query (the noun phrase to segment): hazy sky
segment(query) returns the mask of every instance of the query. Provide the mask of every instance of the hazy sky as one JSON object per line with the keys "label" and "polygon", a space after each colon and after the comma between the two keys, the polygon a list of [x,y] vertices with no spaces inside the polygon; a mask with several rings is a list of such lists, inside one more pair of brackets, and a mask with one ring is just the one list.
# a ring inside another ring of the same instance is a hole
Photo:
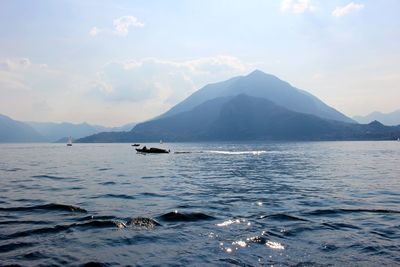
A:
{"label": "hazy sky", "polygon": [[148,119],[165,111],[207,83],[219,81],[238,75],[244,75],[256,69],[273,74],[297,87],[308,91],[347,115],[364,115],[376,110],[389,112],[400,108],[400,0],[344,1],[291,0],[214,1],[96,1],[35,1],[1,0],[0,5],[0,113],[19,120],[86,122],[111,126]]}

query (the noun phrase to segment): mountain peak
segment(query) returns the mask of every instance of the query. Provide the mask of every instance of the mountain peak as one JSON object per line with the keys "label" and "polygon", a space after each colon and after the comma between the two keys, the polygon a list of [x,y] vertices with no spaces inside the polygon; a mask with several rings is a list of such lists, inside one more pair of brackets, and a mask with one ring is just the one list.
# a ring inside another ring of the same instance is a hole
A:
{"label": "mountain peak", "polygon": [[258,69],[253,70],[250,74],[249,72],[248,76],[253,75],[255,75],[266,74],[266,73]]}
{"label": "mountain peak", "polygon": [[256,69],[244,77],[266,77],[279,79],[277,77],[271,74],[266,73],[258,69]]}
{"label": "mountain peak", "polygon": [[384,125],[380,122],[376,120],[373,121],[368,124],[369,126],[378,127],[383,127]]}

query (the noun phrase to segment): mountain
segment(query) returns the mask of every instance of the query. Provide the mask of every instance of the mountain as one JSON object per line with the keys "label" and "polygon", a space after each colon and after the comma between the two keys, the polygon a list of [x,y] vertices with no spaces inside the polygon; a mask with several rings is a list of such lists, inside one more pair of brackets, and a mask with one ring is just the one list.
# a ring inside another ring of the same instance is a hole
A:
{"label": "mountain", "polygon": [[132,142],[157,141],[161,139],[168,142],[175,141],[225,141],[230,140],[234,141],[243,140],[367,140],[394,139],[400,136],[400,127],[389,127],[376,122],[364,125],[325,119],[314,115],[293,111],[264,98],[242,94],[234,96],[220,97],[205,102],[190,110],[173,115],[165,116],[139,124],[131,132],[109,133],[101,133],[78,140],[78,142]]}
{"label": "mountain", "polygon": [[61,123],[32,122],[25,122],[28,124],[43,136],[50,142],[54,142],[62,138],[67,136],[71,136],[75,138],[79,138],[107,130],[107,128],[105,127],[90,125],[86,123],[78,124],[74,124],[65,122]]}
{"label": "mountain", "polygon": [[379,121],[386,125],[392,125],[390,126],[400,125],[400,110],[396,110],[396,111],[389,113],[373,112],[366,116],[354,116],[353,119],[360,123],[368,123],[375,120]]}
{"label": "mountain", "polygon": [[120,127],[107,127],[95,125],[91,125],[87,123],[75,124],[66,122],[60,123],[33,122],[25,122],[29,125],[43,136],[50,142],[63,142],[67,136],[71,136],[76,139],[101,132],[120,131],[126,131],[130,130],[134,127],[134,123],[127,124]]}
{"label": "mountain", "polygon": [[293,111],[314,115],[323,118],[347,122],[355,122],[338,111],[322,102],[321,100],[305,91],[296,88],[274,76],[258,70],[256,70],[246,76],[235,77],[226,81],[207,85],[194,93],[186,99],[169,110],[157,118],[162,118],[167,117],[191,110],[195,107],[209,100],[220,97],[233,96],[242,94],[267,99],[281,106]]}
{"label": "mountain", "polygon": [[133,129],[135,127],[136,123],[129,123],[121,126],[108,128],[107,128],[109,132],[116,132],[125,131],[129,131]]}
{"label": "mountain", "polygon": [[42,142],[46,139],[42,136],[30,126],[26,124],[12,119],[4,115],[0,115],[0,143],[24,142]]}
{"label": "mountain", "polygon": [[73,140],[104,131],[109,132],[130,131],[135,125],[135,123],[131,123],[118,127],[106,127],[84,123],[78,124],[74,124],[65,122],[61,123],[28,122],[22,122],[14,120],[11,118],[0,114],[0,143],[19,142],[66,142],[68,136],[72,136]]}

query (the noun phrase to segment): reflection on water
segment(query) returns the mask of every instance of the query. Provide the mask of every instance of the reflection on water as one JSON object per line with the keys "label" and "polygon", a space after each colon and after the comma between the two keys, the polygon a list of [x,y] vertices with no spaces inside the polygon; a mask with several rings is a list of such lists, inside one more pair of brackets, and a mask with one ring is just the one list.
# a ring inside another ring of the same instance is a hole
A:
{"label": "reflection on water", "polygon": [[263,265],[286,266],[363,266],[400,265],[400,249],[400,146],[395,142],[306,142],[302,143],[240,143],[162,144],[167,148],[179,153],[164,155],[140,155],[128,144],[76,144],[72,147],[55,144],[42,144],[0,145],[0,265],[17,264],[30,266],[41,265],[76,265],[88,263],[96,263],[108,265],[222,265],[257,266]]}

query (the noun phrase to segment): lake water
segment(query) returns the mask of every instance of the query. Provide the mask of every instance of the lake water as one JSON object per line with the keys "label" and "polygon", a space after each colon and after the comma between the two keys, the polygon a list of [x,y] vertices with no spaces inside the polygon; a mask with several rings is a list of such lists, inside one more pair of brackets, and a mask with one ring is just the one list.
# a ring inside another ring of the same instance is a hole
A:
{"label": "lake water", "polygon": [[192,152],[151,155],[137,154],[131,144],[75,144],[71,147],[61,144],[0,144],[0,265],[18,264],[23,266],[54,265],[70,266],[89,265],[117,266],[122,265],[145,266],[159,265],[232,266],[400,266],[400,142],[317,142],[271,143],[214,143],[162,144],[173,152]]}

